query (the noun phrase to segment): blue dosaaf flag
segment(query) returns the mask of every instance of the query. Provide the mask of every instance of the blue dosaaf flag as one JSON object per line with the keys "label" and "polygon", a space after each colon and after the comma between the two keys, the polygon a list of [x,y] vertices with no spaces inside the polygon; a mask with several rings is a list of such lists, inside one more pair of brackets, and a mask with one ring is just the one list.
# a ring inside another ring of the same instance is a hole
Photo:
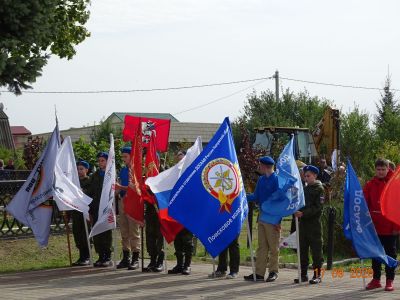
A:
{"label": "blue dosaaf flag", "polygon": [[229,119],[227,117],[207,146],[180,177],[172,190],[169,205],[169,215],[195,234],[201,241],[209,253],[214,257],[218,256],[239,234],[248,212],[248,206],[233,140]]}
{"label": "blue dosaaf flag", "polygon": [[346,238],[352,241],[355,250],[361,259],[370,258],[376,259],[390,267],[397,267],[397,260],[387,256],[377,234],[368,209],[361,186],[354,170],[350,162],[348,160],[344,200],[344,218],[343,222],[344,234]]}
{"label": "blue dosaaf flag", "polygon": [[268,201],[264,202],[261,208],[264,213],[265,222],[272,224],[276,224],[280,223],[281,218],[292,214],[297,211],[305,205],[304,193],[301,179],[294,155],[294,138],[293,136],[282,152],[276,164],[276,172],[280,188],[269,197]]}

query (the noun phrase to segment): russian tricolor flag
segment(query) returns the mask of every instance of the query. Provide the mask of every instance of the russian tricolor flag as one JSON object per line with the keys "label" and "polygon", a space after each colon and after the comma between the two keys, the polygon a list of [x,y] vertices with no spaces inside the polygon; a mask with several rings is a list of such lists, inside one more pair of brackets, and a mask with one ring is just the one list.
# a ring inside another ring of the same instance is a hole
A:
{"label": "russian tricolor flag", "polygon": [[198,137],[192,147],[188,149],[184,158],[171,168],[164,171],[154,177],[150,177],[146,180],[145,184],[149,187],[156,197],[158,203],[161,228],[161,230],[168,243],[172,242],[177,234],[182,230],[183,226],[168,215],[168,206],[171,192],[176,183],[187,167],[191,165],[194,160],[198,157],[202,150],[202,144],[201,137]]}

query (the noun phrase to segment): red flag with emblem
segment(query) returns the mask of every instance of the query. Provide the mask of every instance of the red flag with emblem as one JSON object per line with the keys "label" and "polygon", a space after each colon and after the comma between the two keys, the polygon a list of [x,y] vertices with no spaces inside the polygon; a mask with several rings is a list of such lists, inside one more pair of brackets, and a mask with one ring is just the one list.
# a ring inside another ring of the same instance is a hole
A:
{"label": "red flag with emblem", "polygon": [[123,139],[125,141],[132,141],[134,138],[138,127],[142,127],[143,137],[143,147],[148,147],[149,146],[152,133],[155,132],[156,136],[156,150],[162,152],[166,152],[168,149],[168,145],[170,129],[171,120],[167,119],[148,118],[144,117],[138,117],[126,115],[124,120]]}
{"label": "red flag with emblem", "polygon": [[132,146],[130,158],[129,177],[129,183],[126,195],[123,199],[124,209],[125,213],[136,222],[140,224],[140,225],[144,225],[144,206],[142,189],[144,184],[143,185],[142,170],[142,155],[143,151],[142,138],[142,132],[141,127],[137,126],[135,135],[133,135],[132,142]]}
{"label": "red flag with emblem", "polygon": [[381,210],[384,217],[396,224],[400,226],[400,203],[399,199],[400,191],[400,165],[394,174],[386,185],[381,195],[380,201],[381,205]]}

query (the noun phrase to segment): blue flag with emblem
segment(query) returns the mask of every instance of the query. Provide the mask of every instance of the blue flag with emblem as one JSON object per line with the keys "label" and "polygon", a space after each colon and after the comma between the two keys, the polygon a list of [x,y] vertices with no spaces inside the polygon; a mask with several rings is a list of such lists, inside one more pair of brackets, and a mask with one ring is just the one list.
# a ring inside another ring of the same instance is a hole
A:
{"label": "blue flag with emblem", "polygon": [[271,224],[280,224],[281,218],[292,214],[297,211],[305,205],[305,201],[303,187],[300,175],[294,155],[294,138],[293,136],[280,155],[276,165],[276,172],[278,179],[279,189],[275,192],[263,203],[261,208],[264,213],[262,221]]}
{"label": "blue flag with emblem", "polygon": [[385,251],[379,239],[372,221],[367,204],[364,197],[363,191],[355,172],[350,162],[348,160],[344,198],[344,213],[343,228],[345,237],[352,241],[353,246],[360,259],[372,258],[380,261],[390,267],[396,267],[398,261],[386,255]]}
{"label": "blue flag with emblem", "polygon": [[169,203],[169,215],[197,236],[210,254],[214,257],[218,256],[240,233],[243,223],[247,216],[248,210],[247,201],[233,140],[229,119],[226,118],[207,146],[180,177],[172,190]]}

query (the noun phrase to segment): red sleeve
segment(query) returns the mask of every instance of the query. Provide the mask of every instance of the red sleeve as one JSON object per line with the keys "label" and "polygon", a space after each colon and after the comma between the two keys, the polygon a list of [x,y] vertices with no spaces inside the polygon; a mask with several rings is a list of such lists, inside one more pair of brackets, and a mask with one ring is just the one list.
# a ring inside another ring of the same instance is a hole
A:
{"label": "red sleeve", "polygon": [[363,189],[364,196],[367,204],[368,206],[369,209],[370,207],[370,203],[371,205],[370,200],[371,202],[370,196],[370,192],[369,194],[370,188],[370,182],[368,181],[365,185]]}

